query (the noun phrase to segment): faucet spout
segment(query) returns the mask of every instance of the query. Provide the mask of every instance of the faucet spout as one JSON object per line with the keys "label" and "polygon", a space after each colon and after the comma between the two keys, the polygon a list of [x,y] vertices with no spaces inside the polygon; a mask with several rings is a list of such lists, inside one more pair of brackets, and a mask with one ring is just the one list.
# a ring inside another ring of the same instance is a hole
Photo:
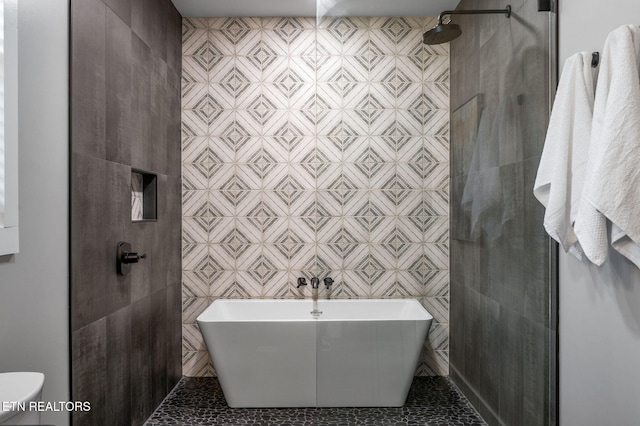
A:
{"label": "faucet spout", "polygon": [[311,287],[314,289],[318,289],[319,287],[320,279],[316,277],[312,277],[311,280]]}
{"label": "faucet spout", "polygon": [[318,299],[319,287],[320,279],[316,277],[312,277],[311,279],[312,297],[313,301],[317,301]]}

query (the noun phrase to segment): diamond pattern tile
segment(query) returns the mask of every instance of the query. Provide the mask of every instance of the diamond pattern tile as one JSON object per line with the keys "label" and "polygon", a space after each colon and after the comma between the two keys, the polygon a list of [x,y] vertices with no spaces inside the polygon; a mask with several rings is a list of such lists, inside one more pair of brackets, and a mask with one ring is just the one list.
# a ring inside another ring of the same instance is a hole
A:
{"label": "diamond pattern tile", "polygon": [[279,18],[275,24],[271,27],[276,35],[286,44],[290,44],[300,36],[305,29],[305,27],[302,21],[296,18]]}
{"label": "diamond pattern tile", "polygon": [[283,299],[296,298],[297,289],[295,287],[288,279],[289,275],[286,271],[269,271],[269,276],[264,281],[262,296],[264,298],[274,298]]}
{"label": "diamond pattern tile", "polygon": [[183,324],[195,324],[197,316],[210,304],[209,298],[205,297],[196,297],[192,298],[184,298],[182,302],[183,310]]}
{"label": "diamond pattern tile", "polygon": [[209,282],[210,274],[203,271],[183,271],[182,276],[182,293],[184,298],[207,297],[209,294]]}
{"label": "diamond pattern tile", "polygon": [[424,294],[428,297],[448,297],[449,293],[449,272],[446,270],[427,270],[424,274],[420,274],[420,278],[424,284]]}
{"label": "diamond pattern tile", "polygon": [[197,325],[195,324],[183,324],[182,328],[183,344],[183,348],[185,352],[200,351],[205,351],[206,349],[202,336]]}
{"label": "diamond pattern tile", "polygon": [[181,79],[183,84],[204,83],[208,83],[208,74],[209,60],[208,56],[203,57],[199,56],[183,56],[182,73],[182,77]]}
{"label": "diamond pattern tile", "polygon": [[321,290],[321,298],[416,297],[433,313],[437,326],[425,345],[417,375],[447,374],[448,364],[448,319],[449,275],[448,271],[449,153],[449,52],[446,46],[424,47],[421,41],[421,32],[435,21],[431,18],[388,17],[370,18],[322,18],[319,27],[314,18],[188,18],[183,21],[182,121],[183,251],[183,374],[197,376],[215,374],[194,320],[213,298],[309,298],[309,293],[294,287],[297,276],[332,276],[336,282],[330,291]]}
{"label": "diamond pattern tile", "polygon": [[425,348],[422,353],[421,358],[421,362],[416,374],[422,376],[445,376],[449,374],[449,365],[448,360],[449,356],[448,351],[436,350],[429,348]]}
{"label": "diamond pattern tile", "polygon": [[183,351],[183,359],[182,363],[183,367],[183,374],[188,377],[202,377],[211,376],[213,373],[213,367],[207,351]]}
{"label": "diamond pattern tile", "polygon": [[435,351],[443,351],[448,350],[449,329],[449,325],[436,322],[433,322],[430,328],[429,333],[427,339],[426,346],[431,348]]}
{"label": "diamond pattern tile", "polygon": [[182,45],[182,52],[183,56],[199,56],[208,59],[210,55],[208,37],[208,32],[206,28],[199,28],[190,26],[186,26],[183,30]]}
{"label": "diamond pattern tile", "polygon": [[435,322],[442,324],[449,323],[449,301],[448,297],[425,297],[421,299],[422,305],[430,312],[433,317]]}

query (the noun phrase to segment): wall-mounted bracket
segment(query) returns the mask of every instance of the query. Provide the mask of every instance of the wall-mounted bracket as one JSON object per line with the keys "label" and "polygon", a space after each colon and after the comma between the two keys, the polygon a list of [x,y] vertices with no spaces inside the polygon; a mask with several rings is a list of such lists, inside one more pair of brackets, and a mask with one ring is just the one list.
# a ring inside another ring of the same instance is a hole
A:
{"label": "wall-mounted bracket", "polygon": [[541,12],[555,12],[555,1],[553,0],[538,0],[538,11]]}

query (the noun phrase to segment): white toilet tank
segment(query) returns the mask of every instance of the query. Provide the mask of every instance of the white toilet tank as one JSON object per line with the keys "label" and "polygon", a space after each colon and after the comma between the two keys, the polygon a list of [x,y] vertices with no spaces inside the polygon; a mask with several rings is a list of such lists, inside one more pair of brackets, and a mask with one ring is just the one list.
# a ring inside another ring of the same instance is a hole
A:
{"label": "white toilet tank", "polygon": [[10,372],[6,373],[0,373],[0,425],[10,424],[13,425],[40,425],[40,412],[29,410],[29,402],[40,400],[44,381],[44,374],[36,372]]}

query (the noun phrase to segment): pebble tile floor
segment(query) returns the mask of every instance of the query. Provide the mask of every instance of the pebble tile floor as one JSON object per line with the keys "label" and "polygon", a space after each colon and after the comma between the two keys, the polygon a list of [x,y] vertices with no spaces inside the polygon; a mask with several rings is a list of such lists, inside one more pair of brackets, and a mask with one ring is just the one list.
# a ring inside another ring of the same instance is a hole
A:
{"label": "pebble tile floor", "polygon": [[172,391],[146,422],[144,426],[183,425],[196,426],[203,425],[223,425],[227,426],[244,425],[322,426],[363,425],[372,426],[379,425],[462,426],[486,424],[447,377],[415,377],[404,406],[396,408],[291,408],[228,408],[217,378],[191,378],[183,377]]}

